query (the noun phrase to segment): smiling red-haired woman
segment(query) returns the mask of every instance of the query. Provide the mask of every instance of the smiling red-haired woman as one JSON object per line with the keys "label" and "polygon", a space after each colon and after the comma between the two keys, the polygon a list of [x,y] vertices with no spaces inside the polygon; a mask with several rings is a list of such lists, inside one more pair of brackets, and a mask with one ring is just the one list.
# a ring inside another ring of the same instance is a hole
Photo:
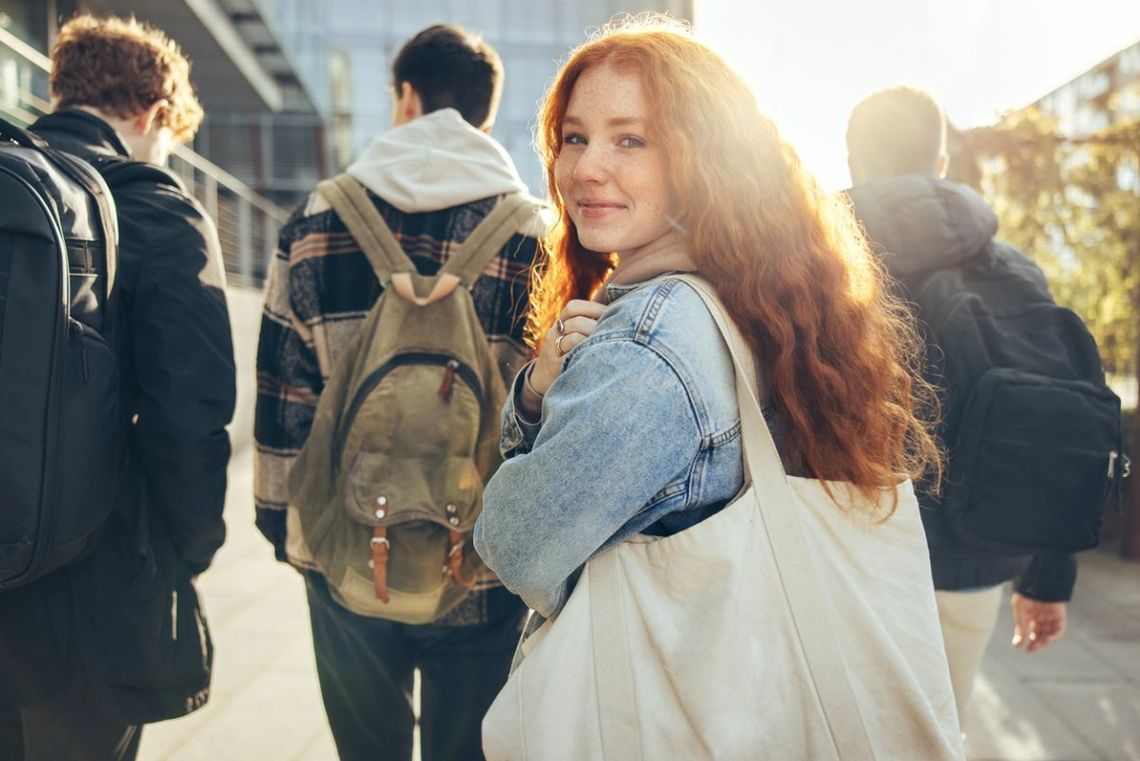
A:
{"label": "smiling red-haired woman", "polygon": [[961,758],[960,734],[938,629],[924,537],[910,478],[939,478],[940,457],[929,429],[935,401],[919,374],[919,342],[903,307],[893,298],[847,206],[821,191],[736,72],[676,22],[655,16],[616,21],[572,53],[548,93],[540,114],[538,141],[558,219],[548,239],[550,263],[536,284],[529,326],[538,357],[519,374],[503,418],[505,463],[487,486],[475,542],[486,563],[538,613],[521,651],[526,655],[483,724],[487,758]]}

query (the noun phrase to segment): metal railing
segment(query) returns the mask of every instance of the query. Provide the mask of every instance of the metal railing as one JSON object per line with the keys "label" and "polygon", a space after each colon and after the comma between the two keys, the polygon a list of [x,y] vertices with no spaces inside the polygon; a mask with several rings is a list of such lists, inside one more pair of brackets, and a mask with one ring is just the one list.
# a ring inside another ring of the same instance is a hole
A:
{"label": "metal railing", "polygon": [[[202,203],[217,225],[229,281],[234,285],[261,286],[280,227],[288,219],[288,212],[257,193],[240,180],[187,147],[181,146],[174,151],[169,163],[170,168],[181,177],[196,198]],[[49,90],[50,59],[6,30],[0,28],[0,114],[24,127],[50,111]]]}

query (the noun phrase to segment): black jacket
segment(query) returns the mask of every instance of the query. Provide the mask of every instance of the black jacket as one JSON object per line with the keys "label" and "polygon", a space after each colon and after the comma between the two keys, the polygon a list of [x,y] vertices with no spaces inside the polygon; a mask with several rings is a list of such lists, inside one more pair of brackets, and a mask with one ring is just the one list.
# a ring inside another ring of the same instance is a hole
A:
{"label": "black jacket", "polygon": [[[991,266],[998,264],[1038,283],[1041,289],[1048,291],[1041,269],[1018,249],[994,239],[998,226],[997,217],[980,196],[966,186],[933,177],[913,175],[867,182],[848,191],[856,213],[879,256],[906,298],[907,286],[916,285],[928,274],[939,269],[961,266]],[[919,499],[931,554],[935,588],[943,590],[964,590],[987,587],[1015,578],[1018,591],[1041,602],[1069,600],[1075,580],[1076,566],[1073,555],[1043,555],[1021,558],[995,555],[973,550],[960,544],[942,521],[934,499],[919,488]],[[940,432],[953,431],[955,410],[946,409]],[[933,373],[927,379],[937,386],[938,378]]]}
{"label": "black jacket", "polygon": [[[112,187],[118,213],[120,310],[115,337],[128,435],[128,449],[115,510],[94,552],[83,560],[23,588],[0,595],[1,679],[7,681],[0,701],[21,704],[47,696],[67,684],[82,681],[134,724],[183,715],[206,702],[213,650],[192,579],[207,568],[226,535],[222,518],[230,444],[225,427],[232,417],[235,401],[235,376],[231,333],[224,293],[223,263],[216,229],[209,217],[172,173],[149,165],[143,177]],[[41,118],[31,129],[56,147],[99,164],[127,160],[128,152],[117,133],[103,121],[83,111],[67,110]]]}

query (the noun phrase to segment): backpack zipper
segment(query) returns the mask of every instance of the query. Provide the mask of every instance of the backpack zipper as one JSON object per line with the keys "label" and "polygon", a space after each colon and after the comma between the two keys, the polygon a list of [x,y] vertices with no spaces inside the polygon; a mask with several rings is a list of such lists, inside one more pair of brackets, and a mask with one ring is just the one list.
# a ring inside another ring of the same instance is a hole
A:
{"label": "backpack zipper", "polygon": [[397,355],[368,375],[360,385],[344,417],[343,434],[338,433],[335,450],[335,461],[340,462],[347,435],[360,408],[371,391],[391,372],[401,367],[416,365],[439,366],[445,368],[444,384],[448,387],[441,385],[438,394],[449,401],[453,379],[457,377],[467,385],[473,393],[480,408],[484,406],[484,397],[478,377],[472,368],[449,355],[416,352]]}
{"label": "backpack zipper", "polygon": [[442,381],[437,393],[445,401],[450,402],[455,374],[459,367],[459,362],[453,359],[447,362],[446,367]]}
{"label": "backpack zipper", "polygon": [[81,373],[83,382],[85,385],[89,383],[89,365],[86,342],[83,333],[82,325],[77,321],[72,321],[71,328],[75,336],[78,343],[81,363]]}

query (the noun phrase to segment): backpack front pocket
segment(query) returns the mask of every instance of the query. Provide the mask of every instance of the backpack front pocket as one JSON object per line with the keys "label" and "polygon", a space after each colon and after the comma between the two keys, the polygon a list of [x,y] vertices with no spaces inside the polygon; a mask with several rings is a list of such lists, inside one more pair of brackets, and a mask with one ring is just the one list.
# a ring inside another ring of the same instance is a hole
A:
{"label": "backpack front pocket", "polygon": [[413,521],[424,520],[439,524],[443,528],[466,532],[472,531],[481,505],[483,483],[472,457],[450,457],[428,458],[399,456],[383,452],[357,452],[347,476],[344,507],[348,516],[355,522],[373,526],[395,526]]}
{"label": "backpack front pocket", "polygon": [[[473,431],[478,431],[483,392],[476,373],[466,364],[451,356],[440,353],[415,352],[394,356],[368,374],[359,384],[348,405],[335,440],[334,461],[347,468],[346,455],[351,458],[356,451],[380,450],[400,447],[419,455],[429,456],[434,452],[446,454],[464,450],[469,442],[454,440],[471,438]],[[474,449],[473,439],[468,446]]]}
{"label": "backpack front pocket", "polygon": [[1099,540],[1101,516],[1116,475],[1114,465],[1120,449],[1119,401],[1113,393],[1084,381],[1051,378],[1006,368],[998,368],[983,374],[962,413],[962,433],[951,455],[943,505],[947,523],[957,538],[971,548],[1017,556],[1040,552],[1076,552],[1095,546]]}
{"label": "backpack front pocket", "polygon": [[386,542],[386,583],[390,589],[416,594],[438,589],[448,581],[450,554],[459,542],[464,577],[468,577],[480,564],[468,541],[481,507],[483,484],[473,459],[465,457],[421,458],[394,456],[380,452],[358,452],[348,473],[343,508],[349,520],[340,522],[338,541],[344,550],[338,555],[348,558],[348,568],[363,576],[372,576],[377,558],[372,551],[372,541],[381,538]]}

